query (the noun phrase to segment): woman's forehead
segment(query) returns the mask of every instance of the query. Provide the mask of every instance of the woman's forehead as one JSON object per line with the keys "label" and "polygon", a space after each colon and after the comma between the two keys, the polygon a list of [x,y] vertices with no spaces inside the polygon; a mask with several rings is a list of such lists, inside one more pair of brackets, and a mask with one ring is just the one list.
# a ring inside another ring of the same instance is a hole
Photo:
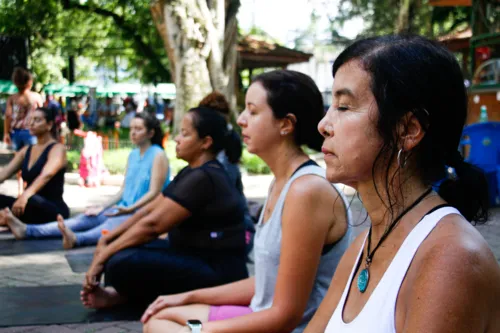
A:
{"label": "woman's forehead", "polygon": [[350,61],[339,68],[335,75],[335,79],[333,85],[333,96],[338,98],[339,97],[345,95],[352,98],[359,98],[364,96],[368,93],[371,93],[371,77],[370,73],[363,69],[358,61]]}

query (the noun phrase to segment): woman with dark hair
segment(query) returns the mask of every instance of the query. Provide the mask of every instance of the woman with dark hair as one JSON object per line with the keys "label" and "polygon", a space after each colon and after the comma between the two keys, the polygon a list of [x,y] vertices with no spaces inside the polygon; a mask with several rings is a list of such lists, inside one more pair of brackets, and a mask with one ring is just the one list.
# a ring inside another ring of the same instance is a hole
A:
{"label": "woman with dark hair", "polygon": [[[137,212],[118,228],[100,239],[92,264],[87,273],[81,297],[85,306],[95,308],[109,307],[126,301],[139,306],[145,306],[161,294],[172,294],[204,287],[210,287],[239,280],[247,277],[243,216],[244,202],[229,179],[223,167],[214,157],[225,148],[228,140],[226,120],[217,112],[204,107],[199,107],[190,110],[183,118],[179,134],[176,138],[176,156],[188,162],[188,166],[181,170],[163,193]],[[104,270],[106,287],[99,287],[98,280]],[[157,239],[163,233],[168,233],[168,239]]]}
{"label": "woman with dark hair", "polygon": [[0,195],[0,225],[11,225],[10,222],[14,220],[30,224],[44,223],[55,219],[58,214],[69,217],[69,210],[63,199],[64,175],[66,168],[66,151],[64,146],[56,141],[57,136],[55,122],[56,111],[44,108],[37,108],[30,116],[29,127],[30,135],[34,136],[37,140],[35,144],[26,146],[17,153],[7,166],[0,170],[0,184],[20,170],[27,186],[23,193],[17,198],[4,195]]}
{"label": "woman with dark hair", "polygon": [[[229,104],[223,94],[214,90],[213,92],[204,97],[198,106],[205,106],[220,112],[220,114],[224,116],[228,124],[229,135],[232,138],[227,143],[234,145],[228,151],[232,154],[228,156],[225,150],[221,151],[216,157],[219,162],[223,165],[226,170],[231,181],[236,187],[245,201],[246,201],[239,164],[242,154],[242,150],[243,148],[241,139],[239,135],[232,127],[230,123],[230,109]],[[253,241],[255,232],[254,221],[251,216],[248,208],[248,204],[246,204],[245,209],[244,216],[246,232],[246,240],[247,244],[246,251],[248,255],[253,247]]]}
{"label": "woman with dark hair", "polygon": [[[500,332],[500,270],[493,254],[482,237],[468,221],[485,221],[487,216],[488,194],[486,179],[480,170],[464,161],[457,149],[467,114],[467,97],[460,68],[453,54],[440,44],[419,36],[387,36],[359,40],[342,52],[333,64],[333,104],[318,127],[325,139],[323,147],[329,180],[349,184],[358,190],[371,221],[369,230],[361,234],[349,248],[338,267],[327,295],[305,332],[327,332],[364,333],[427,332],[445,333]],[[448,166],[456,169],[457,178],[444,180],[438,190],[433,190],[433,183],[443,179]]]}
{"label": "woman with dark hair", "polygon": [[322,96],[312,79],[306,75],[297,72],[280,70],[266,73],[255,78],[246,95],[246,107],[238,120],[247,149],[261,157],[269,166],[275,177],[258,224],[255,239],[255,276],[230,284],[167,296],[160,296],[147,310],[141,319],[146,333],[169,332],[207,332],[229,332],[234,333],[253,332],[301,332],[315,312],[327,290],[329,282],[341,257],[350,242],[348,223],[350,215],[342,194],[325,179],[325,172],[302,151],[301,146],[306,145],[319,151],[323,139],[316,130],[318,123],[324,114]]}
{"label": "woman with dark hair", "polygon": [[19,240],[23,239],[63,237],[63,248],[68,249],[78,246],[93,245],[97,243],[102,234],[103,230],[109,231],[114,229],[130,217],[138,209],[144,206],[155,198],[170,182],[168,160],[161,146],[162,132],[159,121],[155,117],[145,113],[139,113],[131,121],[130,139],[137,147],[129,154],[125,176],[125,180],[119,192],[111,198],[107,204],[97,207],[88,207],[85,213],[65,221],[61,215],[57,216],[57,222],[52,222],[39,225],[27,225],[15,218],[8,219],[8,224],[15,237]]}

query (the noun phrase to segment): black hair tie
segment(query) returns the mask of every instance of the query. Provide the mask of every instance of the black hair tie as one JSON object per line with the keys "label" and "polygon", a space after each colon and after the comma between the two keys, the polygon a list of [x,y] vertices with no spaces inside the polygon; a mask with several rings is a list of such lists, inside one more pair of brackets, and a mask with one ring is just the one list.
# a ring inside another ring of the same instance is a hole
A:
{"label": "black hair tie", "polygon": [[464,163],[464,159],[460,152],[457,150],[455,150],[451,155],[448,162],[448,165],[452,167],[456,167]]}

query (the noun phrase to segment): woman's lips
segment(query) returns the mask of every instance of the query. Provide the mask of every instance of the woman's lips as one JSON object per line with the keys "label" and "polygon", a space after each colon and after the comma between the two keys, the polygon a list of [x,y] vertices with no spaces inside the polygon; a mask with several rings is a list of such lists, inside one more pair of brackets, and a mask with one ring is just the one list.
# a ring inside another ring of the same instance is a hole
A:
{"label": "woman's lips", "polygon": [[324,156],[329,155],[334,156],[335,154],[327,149],[323,147],[322,147],[321,151],[326,155]]}

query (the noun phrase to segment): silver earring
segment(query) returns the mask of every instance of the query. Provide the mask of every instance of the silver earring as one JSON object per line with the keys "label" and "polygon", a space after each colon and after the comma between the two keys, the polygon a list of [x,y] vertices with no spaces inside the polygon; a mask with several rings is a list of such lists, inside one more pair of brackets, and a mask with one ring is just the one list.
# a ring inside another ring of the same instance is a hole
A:
{"label": "silver earring", "polygon": [[282,131],[281,134],[282,136],[287,135],[287,132],[286,131]]}
{"label": "silver earring", "polygon": [[405,160],[403,155],[403,161],[401,161],[401,156],[403,152],[404,154],[404,152],[402,147],[398,152],[397,159],[398,164],[400,168],[404,168],[406,164],[406,158]]}

